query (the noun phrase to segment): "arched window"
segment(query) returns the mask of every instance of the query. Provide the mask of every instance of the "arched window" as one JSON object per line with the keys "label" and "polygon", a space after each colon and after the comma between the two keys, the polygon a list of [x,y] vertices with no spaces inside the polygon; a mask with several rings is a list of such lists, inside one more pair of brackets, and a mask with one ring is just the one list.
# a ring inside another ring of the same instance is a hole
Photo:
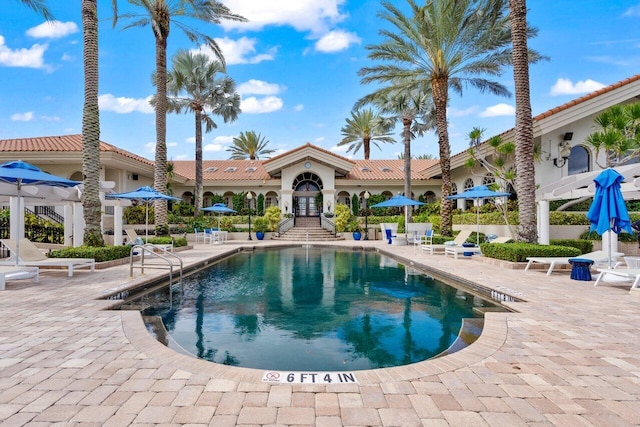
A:
{"label": "arched window", "polygon": [[486,185],[488,186],[495,183],[495,177],[492,173],[488,173],[483,177],[482,181],[482,185]]}
{"label": "arched window", "polygon": [[451,185],[451,195],[455,195],[458,194],[457,184],[453,183]]}
{"label": "arched window", "polygon": [[468,190],[474,187],[475,186],[474,181],[470,178],[469,178],[465,181],[464,186],[464,191]]}
{"label": "arched window", "polygon": [[323,189],[323,185],[322,181],[319,176],[313,173],[309,172],[305,172],[297,176],[293,182],[292,187],[294,191],[319,191]]}
{"label": "arched window", "polygon": [[568,160],[568,175],[577,174],[590,171],[590,153],[588,149],[582,146],[579,145],[572,147],[569,159]]}
{"label": "arched window", "polygon": [[434,192],[432,191],[428,191],[424,193],[424,199],[426,203],[435,203],[436,199],[436,196]]}

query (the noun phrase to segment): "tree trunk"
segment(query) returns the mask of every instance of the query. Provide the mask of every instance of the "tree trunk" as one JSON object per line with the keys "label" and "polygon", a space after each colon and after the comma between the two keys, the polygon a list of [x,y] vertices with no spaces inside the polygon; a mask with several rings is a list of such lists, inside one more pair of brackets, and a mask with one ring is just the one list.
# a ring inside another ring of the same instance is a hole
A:
{"label": "tree trunk", "polygon": [[516,166],[517,174],[516,183],[518,199],[519,220],[518,233],[518,240],[531,243],[537,242],[536,210],[535,201],[535,171],[531,105],[530,101],[529,70],[527,39],[526,6],[526,0],[510,0],[510,20],[513,49],[513,63],[516,105],[516,125],[515,132],[516,154]]}
{"label": "tree trunk", "polygon": [[436,114],[436,129],[438,136],[440,163],[442,174],[442,189],[441,212],[441,234],[444,236],[452,236],[452,200],[446,198],[451,194],[450,148],[447,125],[447,115],[446,110],[448,99],[448,79],[445,77],[439,77],[431,80],[434,105]]}
{"label": "tree trunk", "polygon": [[[402,134],[404,146],[404,169],[405,175],[404,192],[405,197],[411,198],[411,150],[410,146],[411,142],[411,126],[412,120],[408,118],[403,118],[403,130]],[[409,206],[405,206],[405,232],[408,223],[410,223]]]}
{"label": "tree trunk", "polygon": [[369,160],[370,156],[370,142],[371,138],[369,137],[365,137],[364,139],[363,137],[363,142],[364,158],[365,160]]}
{"label": "tree trunk", "polygon": [[201,212],[203,201],[203,164],[202,141],[202,111],[198,109],[195,112],[195,190],[194,217],[199,217]]}
{"label": "tree trunk", "polygon": [[84,74],[84,101],[82,123],[82,137],[83,141],[82,156],[83,180],[82,205],[83,205],[85,226],[84,230],[83,243],[89,246],[104,246],[104,241],[101,229],[101,220],[102,204],[99,196],[100,174],[100,153],[99,149],[100,131],[98,97],[98,86],[99,82],[98,69],[98,31],[97,0],[82,0],[83,44]]}
{"label": "tree trunk", "polygon": [[[156,36],[156,82],[157,90],[155,110],[156,110],[156,145],[155,158],[154,181],[154,188],[161,193],[166,193],[167,189],[167,162],[166,129],[167,93],[167,65],[166,60],[167,42],[166,37],[160,37]],[[168,234],[167,205],[167,200],[156,200],[154,203],[155,217],[155,231],[156,235],[163,235]]]}

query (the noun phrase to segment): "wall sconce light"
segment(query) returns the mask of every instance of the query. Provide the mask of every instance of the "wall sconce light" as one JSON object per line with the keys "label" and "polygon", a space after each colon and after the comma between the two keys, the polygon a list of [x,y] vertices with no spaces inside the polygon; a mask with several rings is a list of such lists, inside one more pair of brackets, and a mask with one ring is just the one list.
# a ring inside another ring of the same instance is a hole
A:
{"label": "wall sconce light", "polygon": [[558,147],[559,153],[558,158],[553,158],[553,162],[556,167],[561,168],[565,165],[569,158],[571,153],[571,144],[567,141],[571,140],[573,133],[568,132],[564,136],[564,140],[560,143]]}

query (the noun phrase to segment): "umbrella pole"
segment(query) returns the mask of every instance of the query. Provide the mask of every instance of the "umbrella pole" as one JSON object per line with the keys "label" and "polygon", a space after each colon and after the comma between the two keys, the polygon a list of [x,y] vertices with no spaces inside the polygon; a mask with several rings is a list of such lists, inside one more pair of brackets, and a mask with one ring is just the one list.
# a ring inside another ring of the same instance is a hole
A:
{"label": "umbrella pole", "polygon": [[149,205],[149,201],[147,201],[146,212],[146,216],[145,223],[146,221],[145,234],[145,245],[148,241],[148,217]]}
{"label": "umbrella pole", "polygon": [[476,206],[477,224],[476,235],[476,239],[477,241],[476,246],[479,246],[479,229],[480,231],[479,222],[479,202],[477,206]]}

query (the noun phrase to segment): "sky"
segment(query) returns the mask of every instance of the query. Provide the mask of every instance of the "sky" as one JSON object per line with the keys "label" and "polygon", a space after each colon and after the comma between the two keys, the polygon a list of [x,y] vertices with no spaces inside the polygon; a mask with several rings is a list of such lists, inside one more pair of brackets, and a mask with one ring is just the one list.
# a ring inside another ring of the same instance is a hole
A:
{"label": "sky", "polygon": [[[230,10],[248,19],[247,23],[208,24],[188,19],[181,21],[216,39],[227,61],[227,75],[236,81],[242,112],[234,123],[225,123],[221,117],[213,116],[218,128],[203,135],[203,159],[229,159],[228,147],[240,132],[254,131],[264,137],[276,154],[310,143],[349,158],[363,159],[363,151],[348,154],[345,147],[336,146],[342,138],[341,130],[358,99],[376,89],[374,85],[362,85],[357,71],[374,63],[368,57],[367,47],[380,42],[379,30],[386,25],[377,15],[383,10],[381,2],[369,0],[221,0]],[[4,8],[0,18],[0,140],[82,133],[83,96],[82,26],[79,1],[51,0],[47,2],[56,20],[50,24],[17,0]],[[528,2],[528,22],[540,32],[528,45],[550,59],[530,66],[532,111],[535,115],[640,72],[640,1],[636,0],[540,0]],[[151,78],[155,65],[155,41],[150,27],[124,29],[129,20],[121,20],[113,27],[111,1],[99,0],[99,92],[101,140],[153,160],[155,143],[155,114],[148,101],[155,91]],[[475,127],[483,128],[487,138],[515,127],[515,99],[479,93],[475,88],[465,88],[462,97],[452,93],[448,110],[451,153],[455,154],[469,147],[468,133]],[[167,115],[168,160],[191,160],[195,158],[195,126],[193,114]],[[172,27],[168,43],[168,68],[175,53],[181,49],[206,52],[204,48],[189,41],[177,26]],[[437,137],[433,131],[412,141],[411,155],[438,155]],[[398,143],[371,147],[371,159],[395,159],[403,150],[399,128],[393,133]],[[505,68],[502,75],[494,78],[513,92],[513,69]],[[143,13],[123,0],[118,0],[119,13]],[[405,0],[392,2],[402,8]]]}

